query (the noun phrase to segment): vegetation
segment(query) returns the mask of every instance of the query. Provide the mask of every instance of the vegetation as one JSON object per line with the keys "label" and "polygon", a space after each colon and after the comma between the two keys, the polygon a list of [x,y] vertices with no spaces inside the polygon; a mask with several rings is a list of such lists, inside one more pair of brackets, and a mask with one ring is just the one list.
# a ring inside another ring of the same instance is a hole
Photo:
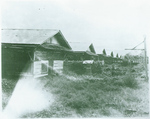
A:
{"label": "vegetation", "polygon": [[139,87],[137,80],[133,77],[135,76],[129,75],[125,75],[127,76],[124,76],[123,80],[123,84],[128,87],[131,88],[138,88],[138,85]]}
{"label": "vegetation", "polygon": [[[58,103],[54,103],[49,109],[46,109],[41,112],[34,113],[23,116],[26,117],[61,117],[129,117],[148,116],[148,106],[146,102],[148,103],[148,86],[146,82],[141,80],[142,79],[138,80],[133,73],[131,74],[128,69],[126,75],[109,77],[105,74],[101,74],[98,76],[90,76],[84,75],[80,76],[73,73],[70,73],[71,76],[74,76],[75,80],[70,79],[66,76],[61,76],[53,77],[53,79],[49,77],[45,79],[47,82],[45,86],[48,90],[51,90],[53,94],[57,97],[56,102]],[[146,98],[142,98],[146,95],[147,93]],[[141,87],[144,85],[146,87]],[[138,95],[140,92],[140,96]],[[144,91],[147,90],[146,92]]]}
{"label": "vegetation", "polygon": [[65,68],[64,72],[68,73],[68,70],[70,72],[71,71],[79,75],[81,75],[85,73],[85,69],[83,63],[84,62],[79,61],[75,61],[71,62],[67,61],[68,62],[64,62],[64,70]]}
{"label": "vegetation", "polygon": [[6,106],[11,96],[16,84],[18,80],[18,77],[16,76],[8,76],[4,78],[3,76],[2,85],[2,108],[4,109]]}
{"label": "vegetation", "polygon": [[[59,75],[52,77],[48,76],[39,80],[45,82],[44,88],[48,91],[52,92],[55,97],[55,101],[52,105],[45,109],[41,111],[34,113],[29,113],[21,116],[23,117],[32,118],[51,118],[51,117],[55,118],[62,117],[62,118],[67,117],[143,117],[148,116],[149,112],[148,103],[148,82],[147,82],[141,78],[142,73],[143,69],[141,65],[137,65],[130,67],[128,64],[124,67],[120,65],[113,69],[120,74],[113,75],[111,73],[111,65],[99,66],[95,64],[92,71],[97,72],[93,70],[98,68],[101,73],[97,73],[97,75],[80,75],[76,72],[71,72],[67,71],[65,75]],[[2,92],[6,93],[9,92],[8,90]],[[79,62],[78,70],[80,66],[81,66]],[[3,82],[3,86],[6,83],[7,82]],[[123,75],[120,75],[123,70]],[[5,85],[2,89],[5,90]],[[73,65],[71,68],[75,68]],[[121,69],[117,68],[121,67]],[[11,85],[11,83],[8,84]]]}
{"label": "vegetation", "polygon": [[68,62],[64,62],[64,73],[66,74],[70,72],[71,71],[79,75],[84,75],[89,73],[87,70],[87,68],[91,68],[91,71],[89,71],[93,74],[101,74],[102,72],[102,68],[100,64],[100,63],[95,61],[94,63],[90,64],[83,64],[83,62],[79,61],[72,61],[74,62],[70,61],[66,61]]}

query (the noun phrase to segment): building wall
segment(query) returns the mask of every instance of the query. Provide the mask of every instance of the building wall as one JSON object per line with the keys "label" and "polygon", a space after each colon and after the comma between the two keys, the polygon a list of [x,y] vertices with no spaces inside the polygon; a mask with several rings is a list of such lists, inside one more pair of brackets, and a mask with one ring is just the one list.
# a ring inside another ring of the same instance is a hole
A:
{"label": "building wall", "polygon": [[[12,75],[28,74],[33,75],[33,74],[35,70],[34,65],[35,60],[38,65],[41,63],[36,61],[41,61],[45,60],[48,61],[49,73],[50,74],[52,73],[53,65],[54,60],[65,60],[66,52],[64,47],[60,45],[57,41],[57,39],[53,38],[48,41],[47,42],[51,42],[49,43],[54,45],[47,45],[47,47],[44,47],[43,45],[37,47],[37,45],[23,44],[2,44],[2,75]],[[41,68],[44,66],[42,62],[41,64]],[[36,66],[40,69],[40,67]],[[38,74],[39,72],[40,70],[38,70]],[[45,42],[45,46],[46,46],[46,44]]]}
{"label": "building wall", "polygon": [[53,73],[54,73],[53,70],[54,62],[55,60],[59,60],[63,61],[66,60],[66,56],[67,52],[65,51],[57,50],[53,50],[47,49],[45,50],[41,48],[39,48],[35,51],[34,56],[35,54],[35,61],[42,60],[48,60],[49,63],[48,68],[48,73],[49,75]]}
{"label": "building wall", "polygon": [[2,57],[2,77],[6,77],[4,76],[9,75],[21,74],[23,72],[31,73],[31,61],[30,57],[32,57],[32,52],[30,51],[28,52],[23,50],[8,48],[2,48],[2,55],[1,53]]}

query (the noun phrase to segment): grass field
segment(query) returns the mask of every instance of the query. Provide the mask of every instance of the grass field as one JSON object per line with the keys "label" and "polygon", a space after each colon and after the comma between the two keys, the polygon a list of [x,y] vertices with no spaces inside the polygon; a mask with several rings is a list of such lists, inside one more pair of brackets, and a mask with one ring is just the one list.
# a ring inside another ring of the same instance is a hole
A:
{"label": "grass field", "polygon": [[73,73],[70,73],[70,75],[63,75],[52,77],[47,77],[39,79],[37,80],[41,80],[46,83],[44,87],[46,91],[51,91],[54,96],[55,94],[55,102],[47,108],[41,111],[34,113],[29,113],[21,116],[24,117],[29,117],[33,118],[38,117],[42,118],[59,117],[147,117],[149,114],[149,97],[148,92],[149,90],[148,85],[148,81],[145,81],[143,77],[142,79],[141,76],[140,71],[136,65],[134,68],[135,71],[132,73],[128,72],[124,75],[111,77],[106,75],[93,76],[81,75],[80,76]]}
{"label": "grass field", "polygon": [[10,77],[6,76],[8,77],[2,79],[2,108],[3,110],[6,106],[12,94],[16,84],[18,81],[18,77],[14,77],[8,76]]}

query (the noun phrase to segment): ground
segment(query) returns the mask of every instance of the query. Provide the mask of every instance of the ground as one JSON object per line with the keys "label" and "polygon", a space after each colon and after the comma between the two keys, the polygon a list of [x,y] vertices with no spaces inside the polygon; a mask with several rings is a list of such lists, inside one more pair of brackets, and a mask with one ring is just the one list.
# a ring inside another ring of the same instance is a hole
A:
{"label": "ground", "polygon": [[[102,74],[98,75],[79,75],[72,73],[50,77],[50,76],[34,79],[30,78],[20,77],[19,79],[13,80],[9,78],[3,78],[2,82],[2,86],[3,96],[2,95],[3,111],[4,115],[28,118],[29,117],[34,118],[38,117],[42,118],[61,117],[149,117],[149,88],[148,81],[145,80],[145,76],[143,70],[139,64],[131,67],[126,66],[123,70],[126,70],[126,74],[122,75],[116,75],[112,76],[106,74],[110,71],[107,71]],[[10,114],[10,109],[14,111]]]}

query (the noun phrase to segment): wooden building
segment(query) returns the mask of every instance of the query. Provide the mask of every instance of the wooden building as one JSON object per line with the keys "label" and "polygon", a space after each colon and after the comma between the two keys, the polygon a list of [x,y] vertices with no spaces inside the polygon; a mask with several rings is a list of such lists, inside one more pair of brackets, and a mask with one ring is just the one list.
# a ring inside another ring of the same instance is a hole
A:
{"label": "wooden building", "polygon": [[72,50],[70,46],[64,37],[60,30],[42,29],[2,29],[1,31],[2,35],[1,40],[2,38],[2,44],[1,42],[2,50],[1,56],[2,58],[2,76],[9,75],[29,75],[39,77],[37,76],[42,76],[47,75],[51,73],[52,69],[58,69],[63,67],[63,60],[67,57],[65,57],[67,53],[72,51]]}
{"label": "wooden building", "polygon": [[96,60],[98,56],[97,55],[94,48],[93,44],[84,43],[80,42],[69,42],[70,45],[73,51],[73,52],[68,54],[67,56],[68,60],[82,61],[87,60]]}

